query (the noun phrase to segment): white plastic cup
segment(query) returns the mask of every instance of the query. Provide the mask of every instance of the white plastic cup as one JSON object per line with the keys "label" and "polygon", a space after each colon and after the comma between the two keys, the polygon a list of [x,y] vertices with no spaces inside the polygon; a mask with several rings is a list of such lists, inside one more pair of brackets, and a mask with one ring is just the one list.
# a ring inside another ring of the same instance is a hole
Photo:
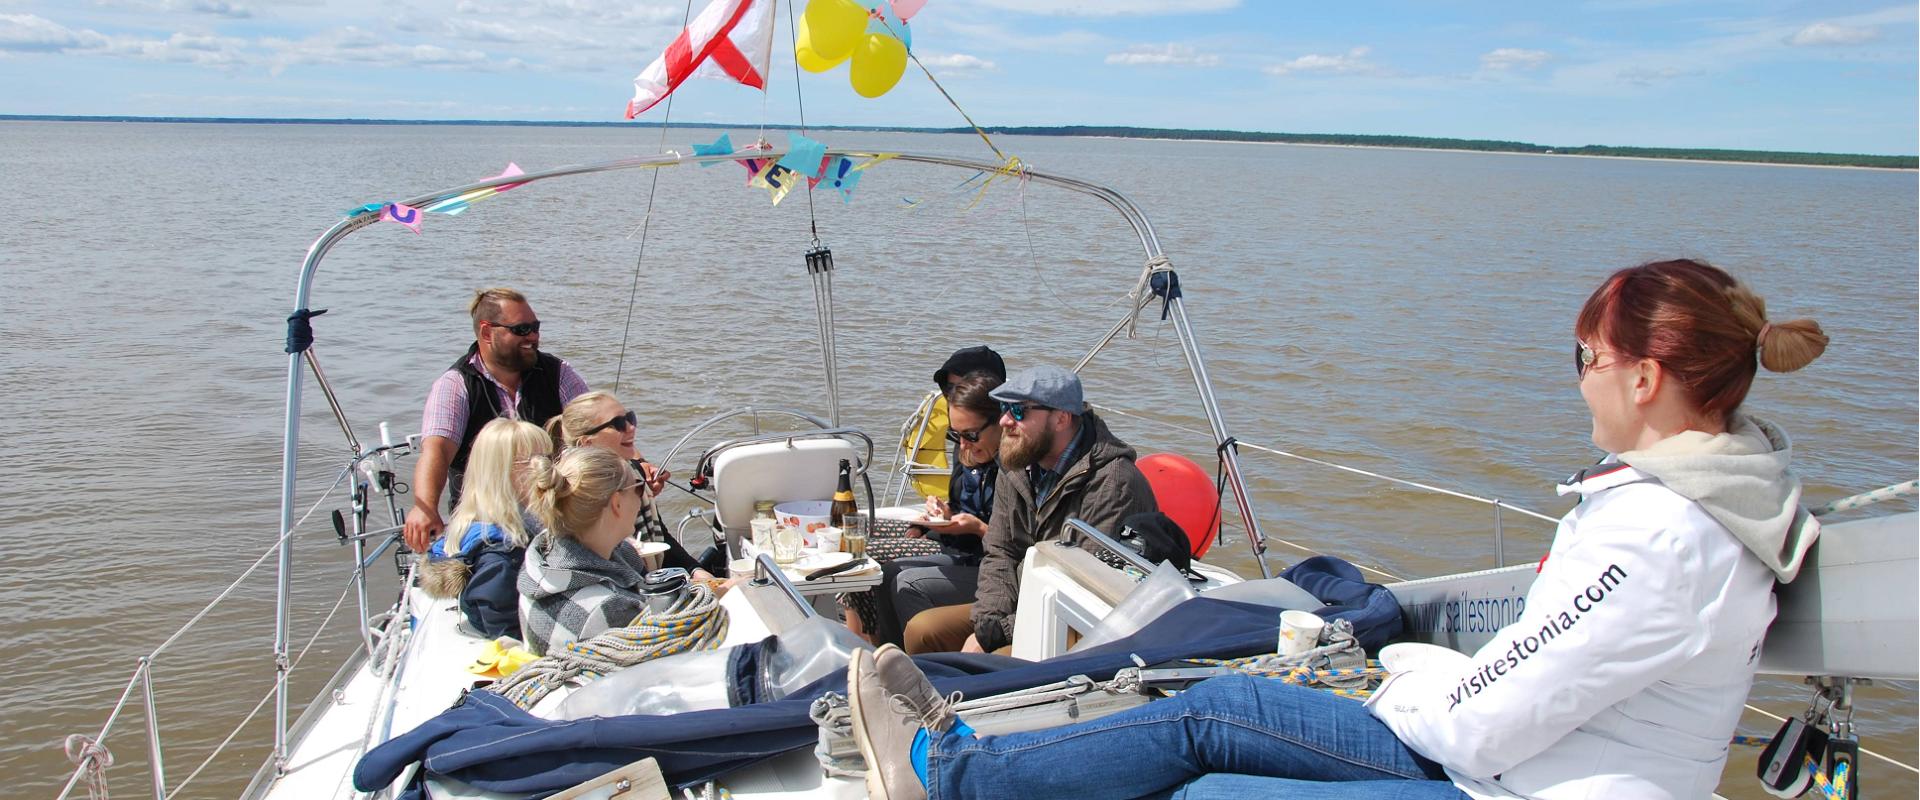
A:
{"label": "white plastic cup", "polygon": [[836,527],[828,526],[815,530],[813,546],[821,553],[839,552],[841,548],[841,529]]}
{"label": "white plastic cup", "polygon": [[1324,619],[1311,612],[1300,610],[1286,610],[1280,614],[1277,652],[1283,656],[1297,656],[1305,653],[1316,647],[1325,625]]}

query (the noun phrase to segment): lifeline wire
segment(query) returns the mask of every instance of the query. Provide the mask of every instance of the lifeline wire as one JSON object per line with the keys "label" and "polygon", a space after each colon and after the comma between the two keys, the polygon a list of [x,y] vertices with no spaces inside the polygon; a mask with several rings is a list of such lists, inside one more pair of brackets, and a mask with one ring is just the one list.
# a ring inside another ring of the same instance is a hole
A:
{"label": "lifeline wire", "polygon": [[[614,387],[615,395],[619,393],[624,364],[624,358],[630,334],[633,311],[637,297],[638,278],[644,259],[644,255],[660,170],[656,167],[652,170],[646,210],[643,216],[640,241],[630,288],[630,294],[617,366]],[[658,149],[664,153],[668,134],[674,96],[671,92],[667,95],[664,116],[660,124],[661,134]],[[689,24],[692,0],[688,0],[683,15],[683,32]]]}

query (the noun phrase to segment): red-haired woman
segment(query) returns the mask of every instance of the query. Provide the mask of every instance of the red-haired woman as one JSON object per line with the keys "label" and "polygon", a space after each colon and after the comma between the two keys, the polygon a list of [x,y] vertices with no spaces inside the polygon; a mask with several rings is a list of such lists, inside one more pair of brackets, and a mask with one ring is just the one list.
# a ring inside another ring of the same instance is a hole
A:
{"label": "red-haired woman", "polygon": [[1828,339],[1810,319],[1770,324],[1762,299],[1714,266],[1682,259],[1620,270],[1594,291],[1576,321],[1573,351],[1580,392],[1592,414],[1594,442],[1611,455],[1559,487],[1581,501],[1563,520],[1519,619],[1470,656],[1451,654],[1395,675],[1365,704],[1252,676],[1214,679],[1172,698],[1071,727],[1000,736],[972,736],[904,654],[890,648],[857,656],[848,673],[855,737],[869,761],[869,788],[883,797],[1104,796],[1390,798],[1707,798],[1717,784],[1774,609],[1773,584],[1793,580],[1819,528],[1799,506],[1800,483],[1787,469],[1792,446],[1783,431],[1740,410],[1758,366],[1782,372],[1801,368],[1822,352]]}

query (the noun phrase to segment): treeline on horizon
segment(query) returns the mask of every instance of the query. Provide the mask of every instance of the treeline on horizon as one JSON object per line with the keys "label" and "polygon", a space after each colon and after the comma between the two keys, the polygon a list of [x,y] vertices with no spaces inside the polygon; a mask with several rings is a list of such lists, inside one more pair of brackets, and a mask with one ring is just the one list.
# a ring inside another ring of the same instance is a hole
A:
{"label": "treeline on horizon", "polygon": [[[1582,145],[1577,147],[1555,147],[1514,141],[1383,135],[1337,134],[1308,134],[1221,130],[1165,129],[1112,126],[1040,126],[1006,127],[985,127],[989,134],[1131,138],[1150,138],[1375,147],[1391,147],[1541,154],[1556,154],[1829,166],[1855,166],[1906,169],[1920,168],[1920,157],[1801,152]],[[950,128],[941,133],[971,133],[969,128]]]}
{"label": "treeline on horizon", "polygon": [[[1593,145],[1557,147],[1515,141],[1384,135],[1340,134],[1312,134],[1206,129],[1171,129],[1118,126],[991,126],[984,128],[989,134],[1224,141],[1367,147],[1382,147],[1621,157],[1795,165],[1920,169],[1920,156]],[[348,119],[332,118],[248,118],[22,115],[0,114],[0,120],[47,121],[273,124],[414,125],[594,127],[659,127],[662,123],[644,122],[572,121]],[[972,134],[971,128],[936,128],[893,126],[815,125],[808,129],[958,134]],[[800,126],[780,124],[752,125],[670,122],[667,127],[713,129],[752,127],[791,130]]]}

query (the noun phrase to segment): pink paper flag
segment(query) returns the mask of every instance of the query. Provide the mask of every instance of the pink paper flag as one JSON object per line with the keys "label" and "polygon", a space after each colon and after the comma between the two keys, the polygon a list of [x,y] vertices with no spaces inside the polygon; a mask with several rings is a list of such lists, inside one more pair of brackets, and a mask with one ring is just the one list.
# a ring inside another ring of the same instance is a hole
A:
{"label": "pink paper flag", "polygon": [[[526,174],[515,162],[510,162],[502,173],[492,177],[501,178],[518,176]],[[517,187],[524,185],[524,183],[512,183],[508,184],[503,184],[493,188],[498,192],[504,192]]]}
{"label": "pink paper flag", "polygon": [[388,203],[381,214],[384,220],[398,223],[404,225],[417,234],[421,233],[421,211],[413,207],[398,203]]}

